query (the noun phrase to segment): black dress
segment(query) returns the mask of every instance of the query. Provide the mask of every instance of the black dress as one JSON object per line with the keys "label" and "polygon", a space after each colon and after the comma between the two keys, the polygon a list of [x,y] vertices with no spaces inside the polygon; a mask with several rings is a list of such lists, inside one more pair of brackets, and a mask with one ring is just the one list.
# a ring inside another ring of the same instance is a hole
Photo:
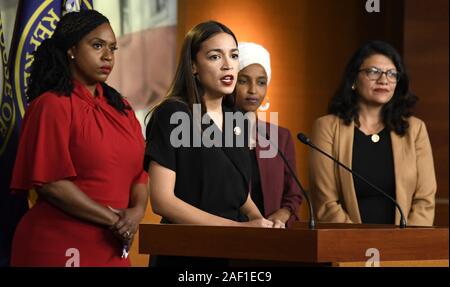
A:
{"label": "black dress", "polygon": [[[352,169],[373,184],[395,199],[395,178],[394,165],[390,132],[386,128],[379,133],[380,140],[376,143],[371,140],[371,136],[366,135],[355,126],[354,136],[352,162]],[[377,191],[353,175],[354,184],[362,223],[385,224],[395,224],[395,206],[393,202]]]}
{"label": "black dress", "polygon": [[[192,114],[186,104],[171,100],[164,103],[155,110],[147,127],[146,132],[147,146],[144,167],[147,171],[150,161],[154,161],[163,166],[176,172],[175,195],[182,200],[206,212],[235,221],[244,221],[248,220],[239,210],[246,200],[248,195],[251,176],[251,166],[248,147],[245,143],[243,147],[205,147],[202,143],[194,142],[194,137],[199,130],[200,125],[193,122]],[[167,256],[158,256],[156,262],[153,257],[151,265],[164,266],[175,266],[213,264],[218,262],[208,259],[171,257]],[[171,116],[177,112],[181,112],[183,117],[189,119],[189,127],[185,125],[183,131],[189,138],[187,146],[173,147],[174,139],[181,139],[181,121],[174,121],[175,125],[170,123]],[[235,142],[239,136],[244,137],[245,131],[244,127],[240,127],[242,132],[231,133]],[[217,128],[211,121],[211,125],[202,125],[202,134],[209,128]],[[225,138],[219,130],[220,139],[214,138],[225,144]],[[235,112],[223,106],[223,112]],[[163,218],[161,223],[170,223],[169,219]],[[222,131],[226,131],[226,122],[224,113],[224,127]]]}

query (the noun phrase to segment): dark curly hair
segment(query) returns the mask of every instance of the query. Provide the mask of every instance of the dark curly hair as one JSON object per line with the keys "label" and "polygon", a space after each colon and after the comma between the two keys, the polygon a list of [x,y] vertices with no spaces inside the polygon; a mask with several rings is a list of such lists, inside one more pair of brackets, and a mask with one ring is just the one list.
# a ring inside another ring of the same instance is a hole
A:
{"label": "dark curly hair", "polygon": [[[67,51],[76,44],[87,34],[99,26],[104,23],[109,23],[109,20],[99,12],[94,10],[82,10],[79,12],[73,12],[62,16],[51,38],[44,40],[34,53],[34,61],[31,67],[31,72],[27,89],[27,93],[28,103],[48,91],[52,91],[62,95],[70,97],[73,91],[73,81],[69,65],[69,61]],[[101,83],[107,102],[117,110],[122,113],[132,108],[124,102],[120,93],[105,83]]]}
{"label": "dark curly hair", "polygon": [[385,56],[392,60],[399,74],[399,78],[392,99],[382,107],[382,119],[386,128],[401,136],[405,135],[409,127],[407,119],[412,115],[412,110],[418,100],[417,96],[410,92],[409,87],[409,80],[401,57],[397,51],[389,44],[381,41],[371,41],[360,48],[352,57],[347,65],[339,87],[331,101],[329,107],[328,112],[337,116],[343,120],[345,124],[349,125],[353,120],[359,126],[358,111],[359,113],[358,102],[358,96],[356,91],[352,90],[352,86],[355,82],[361,66],[365,59],[375,54],[380,54]]}

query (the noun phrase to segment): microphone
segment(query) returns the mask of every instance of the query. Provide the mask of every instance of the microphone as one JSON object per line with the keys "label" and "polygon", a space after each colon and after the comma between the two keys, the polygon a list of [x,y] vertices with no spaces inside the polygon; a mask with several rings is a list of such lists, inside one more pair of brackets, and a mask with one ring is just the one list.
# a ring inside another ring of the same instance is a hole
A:
{"label": "microphone", "polygon": [[308,195],[303,187],[300,182],[294,171],[287,160],[283,152],[279,149],[278,144],[274,144],[269,138],[269,136],[266,132],[265,136],[258,132],[258,134],[259,134],[264,137],[267,141],[275,146],[276,146],[277,150],[278,153],[287,167],[292,177],[294,178],[297,185],[301,191],[304,197],[308,203],[309,209],[309,216],[310,214],[309,221],[309,229],[315,229],[316,227],[315,215],[314,214],[313,209],[309,195]]}
{"label": "microphone", "polygon": [[371,183],[363,177],[356,172],[352,170],[333,157],[316,146],[315,146],[307,136],[302,133],[298,133],[297,137],[303,144],[307,145],[323,154],[324,155],[332,160],[340,166],[351,173],[371,187],[375,190],[383,195],[389,199],[394,203],[396,207],[399,211],[401,216],[400,223],[400,228],[406,228],[406,221],[403,213],[397,201],[378,187]]}

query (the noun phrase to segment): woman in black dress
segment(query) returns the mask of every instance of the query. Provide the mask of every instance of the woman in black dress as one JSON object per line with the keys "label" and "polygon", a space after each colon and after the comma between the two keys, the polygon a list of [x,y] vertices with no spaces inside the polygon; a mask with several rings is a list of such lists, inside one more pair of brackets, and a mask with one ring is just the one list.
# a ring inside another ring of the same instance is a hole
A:
{"label": "woman in black dress", "polygon": [[[147,141],[145,168],[149,170],[150,182],[150,197],[153,211],[163,217],[162,223],[194,224],[224,226],[239,226],[272,227],[273,223],[263,217],[249,196],[249,188],[251,176],[251,166],[248,149],[245,145],[238,147],[229,143],[236,143],[246,134],[244,127],[228,121],[228,116],[234,115],[234,111],[225,104],[227,97],[234,91],[239,67],[239,53],[236,39],[232,31],[221,23],[209,21],[197,25],[186,35],[175,78],[166,98],[153,112],[146,131]],[[168,266],[176,261],[167,261]],[[159,259],[158,265],[164,265]],[[194,261],[188,260],[189,264]]]}

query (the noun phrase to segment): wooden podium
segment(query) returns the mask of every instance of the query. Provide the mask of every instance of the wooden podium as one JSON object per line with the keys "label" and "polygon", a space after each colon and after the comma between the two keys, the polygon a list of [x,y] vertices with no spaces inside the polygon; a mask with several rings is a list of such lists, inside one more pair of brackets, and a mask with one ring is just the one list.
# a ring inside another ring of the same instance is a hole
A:
{"label": "wooden podium", "polygon": [[434,227],[408,227],[404,229],[389,225],[326,224],[319,224],[315,230],[308,230],[306,223],[296,222],[292,229],[275,229],[236,227],[226,227],[170,224],[141,224],[139,236],[139,253],[163,255],[214,257],[229,258],[234,266],[295,266],[316,265],[333,266],[363,266],[372,255],[369,251],[375,248],[379,253],[379,266],[448,266],[448,228]]}

